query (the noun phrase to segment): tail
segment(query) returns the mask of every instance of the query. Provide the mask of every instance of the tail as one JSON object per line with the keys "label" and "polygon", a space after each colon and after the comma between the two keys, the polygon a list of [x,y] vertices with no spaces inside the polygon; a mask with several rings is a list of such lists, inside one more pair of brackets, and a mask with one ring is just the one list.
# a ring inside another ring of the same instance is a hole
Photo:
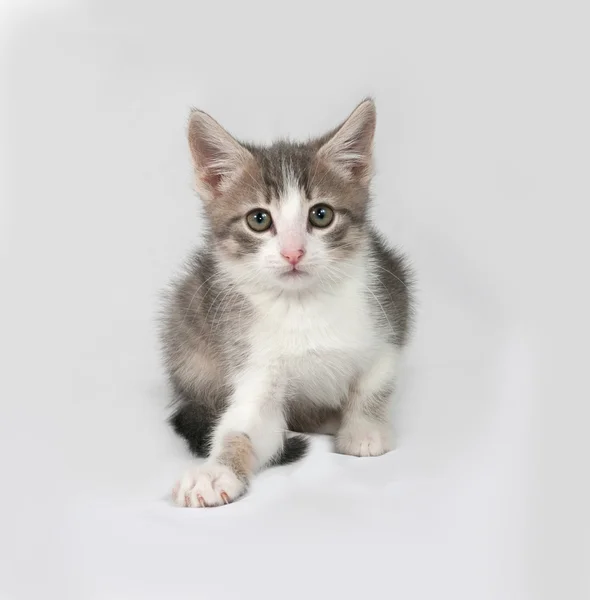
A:
{"label": "tail", "polygon": [[[214,429],[218,421],[219,414],[207,405],[202,405],[192,402],[181,404],[170,417],[169,422],[176,433],[187,441],[190,451],[198,457],[208,457]],[[304,457],[308,450],[309,442],[307,437],[300,435],[294,435],[289,437],[285,437],[282,449],[269,461],[268,466],[286,465],[297,461]]]}
{"label": "tail", "polygon": [[290,437],[285,437],[283,447],[270,461],[269,466],[274,466],[290,464],[299,460],[305,456],[309,448],[309,442],[308,438],[302,435],[295,435]]}

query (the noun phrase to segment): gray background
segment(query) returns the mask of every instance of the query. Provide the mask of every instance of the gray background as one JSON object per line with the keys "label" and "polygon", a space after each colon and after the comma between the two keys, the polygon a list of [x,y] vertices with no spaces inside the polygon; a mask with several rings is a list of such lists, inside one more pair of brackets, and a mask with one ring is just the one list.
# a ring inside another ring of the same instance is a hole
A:
{"label": "gray background", "polygon": [[[260,597],[363,597],[499,599],[589,597],[587,400],[588,340],[588,223],[590,140],[588,11],[583,2],[437,2],[433,0],[382,2],[154,2],[150,1],[1,2],[0,156],[1,346],[2,526],[0,596],[81,598]],[[374,216],[382,231],[411,256],[419,276],[419,321],[398,397],[398,450],[380,460],[354,462],[329,454],[327,440],[317,439],[312,455],[302,466],[264,473],[249,497],[229,509],[196,513],[170,508],[164,496],[189,459],[185,449],[164,426],[166,391],[154,332],[159,291],[200,237],[199,206],[194,195],[184,129],[191,104],[209,111],[238,137],[261,142],[277,136],[303,137],[323,132],[341,121],[364,95],[375,95],[378,111]]]}

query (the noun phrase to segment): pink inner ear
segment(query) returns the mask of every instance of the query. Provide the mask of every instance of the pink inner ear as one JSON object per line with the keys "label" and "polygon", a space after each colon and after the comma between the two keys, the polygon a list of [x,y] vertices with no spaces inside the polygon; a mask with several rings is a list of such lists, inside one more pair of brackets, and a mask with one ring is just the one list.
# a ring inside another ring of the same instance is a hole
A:
{"label": "pink inner ear", "polygon": [[359,162],[360,163],[350,165],[349,169],[353,177],[357,178],[361,178],[367,175],[370,171],[370,164],[366,162]]}
{"label": "pink inner ear", "polygon": [[216,193],[217,193],[221,184],[223,177],[221,174],[209,171],[204,173],[202,178],[205,183]]}

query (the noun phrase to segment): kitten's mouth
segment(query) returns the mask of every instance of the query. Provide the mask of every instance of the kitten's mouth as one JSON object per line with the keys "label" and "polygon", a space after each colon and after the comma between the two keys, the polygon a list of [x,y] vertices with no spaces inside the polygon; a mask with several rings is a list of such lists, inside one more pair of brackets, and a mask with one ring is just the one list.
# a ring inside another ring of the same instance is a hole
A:
{"label": "kitten's mouth", "polygon": [[294,268],[291,269],[282,273],[282,277],[289,278],[297,278],[308,275],[307,274],[307,273],[301,270],[294,267]]}

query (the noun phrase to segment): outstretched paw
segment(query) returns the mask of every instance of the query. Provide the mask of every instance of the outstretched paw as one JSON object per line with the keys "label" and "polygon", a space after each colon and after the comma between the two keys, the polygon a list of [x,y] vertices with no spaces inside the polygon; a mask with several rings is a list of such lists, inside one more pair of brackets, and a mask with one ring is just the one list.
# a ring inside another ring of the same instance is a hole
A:
{"label": "outstretched paw", "polygon": [[172,493],[173,501],[180,506],[201,508],[218,506],[230,503],[239,498],[246,490],[247,484],[236,476],[230,468],[224,465],[216,464],[206,464],[189,470],[175,486]]}

